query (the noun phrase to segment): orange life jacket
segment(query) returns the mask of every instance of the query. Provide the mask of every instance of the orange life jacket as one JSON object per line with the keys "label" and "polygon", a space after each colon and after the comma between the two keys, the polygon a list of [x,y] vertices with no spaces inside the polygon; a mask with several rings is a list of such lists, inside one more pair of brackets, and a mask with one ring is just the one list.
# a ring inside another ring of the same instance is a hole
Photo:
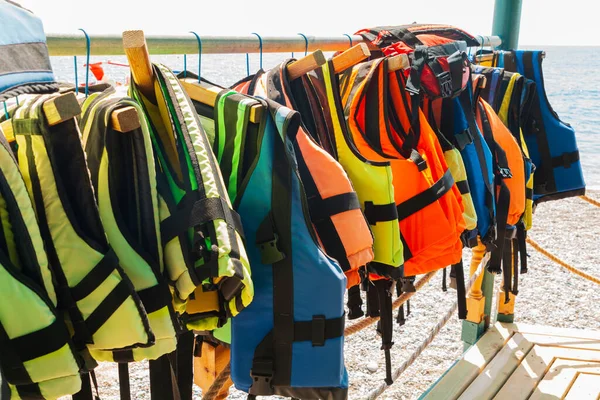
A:
{"label": "orange life jacket", "polygon": [[[359,200],[345,171],[337,161],[314,141],[302,123],[295,138],[295,148],[301,180],[307,195],[309,213],[321,246],[327,254],[337,260],[348,278],[347,287],[356,286],[361,280],[358,270],[373,260],[373,237],[360,206]],[[268,72],[259,71],[251,82],[241,82],[235,89],[244,91],[248,94],[266,97],[291,109],[298,110],[289,88],[290,83],[287,76],[288,60]]]}
{"label": "orange life jacket", "polygon": [[439,269],[460,262],[462,253],[462,243],[459,237],[465,228],[461,195],[444,160],[442,149],[422,112],[417,108],[412,115],[409,95],[404,89],[403,73],[388,74],[387,59],[377,59],[356,66],[342,74],[340,83],[348,126],[358,150],[370,159],[390,161],[392,168],[396,202],[405,252],[404,276],[411,276]]}

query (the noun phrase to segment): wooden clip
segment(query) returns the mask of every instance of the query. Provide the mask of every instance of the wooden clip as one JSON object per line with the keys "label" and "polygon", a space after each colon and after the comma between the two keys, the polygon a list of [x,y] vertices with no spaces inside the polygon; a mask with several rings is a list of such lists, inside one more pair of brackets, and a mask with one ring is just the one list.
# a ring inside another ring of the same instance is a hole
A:
{"label": "wooden clip", "polygon": [[326,63],[326,59],[324,55],[321,50],[318,50],[288,65],[287,68],[288,75],[290,80],[294,80],[317,68]]}
{"label": "wooden clip", "polygon": [[0,130],[4,135],[8,142],[12,142],[15,140],[14,131],[12,126],[12,122],[9,118],[9,120],[2,121],[0,124]]}
{"label": "wooden clip", "polygon": [[390,72],[394,72],[396,71],[405,69],[410,68],[410,63],[406,54],[400,54],[388,58],[388,71]]}
{"label": "wooden clip", "polygon": [[481,89],[485,88],[487,84],[487,77],[484,75],[479,75],[477,79],[477,87]]}
{"label": "wooden clip", "polygon": [[332,58],[333,63],[334,71],[337,75],[338,74],[351,67],[368,58],[371,54],[365,42],[356,45],[336,56]]}
{"label": "wooden clip", "polygon": [[49,125],[52,126],[73,118],[81,114],[81,108],[74,92],[69,92],[49,99],[44,102],[43,109]]}
{"label": "wooden clip", "polygon": [[143,95],[150,100],[154,102],[156,99],[154,89],[154,76],[153,67],[151,63],[144,33],[142,30],[129,30],[123,32],[122,36],[123,40],[123,47],[127,56],[134,81]]}
{"label": "wooden clip", "polygon": [[141,127],[140,120],[138,113],[136,108],[132,106],[129,106],[114,110],[111,115],[111,123],[114,130],[124,133],[133,131]]}
{"label": "wooden clip", "polygon": [[[224,89],[217,86],[204,82],[200,82],[196,79],[188,78],[182,78],[180,81],[183,87],[189,95],[191,99],[202,103],[214,108],[218,94]],[[250,114],[249,118],[251,123],[257,123],[261,120],[263,108],[262,104],[256,104],[250,107]]]}

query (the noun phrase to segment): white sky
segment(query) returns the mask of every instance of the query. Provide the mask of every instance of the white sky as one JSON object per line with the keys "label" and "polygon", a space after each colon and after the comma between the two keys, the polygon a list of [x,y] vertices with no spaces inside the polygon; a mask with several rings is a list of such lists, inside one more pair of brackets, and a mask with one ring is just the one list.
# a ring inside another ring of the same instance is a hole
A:
{"label": "white sky", "polygon": [[[300,0],[296,2],[276,0],[38,0],[16,0],[42,18],[47,33],[63,33],[76,32],[78,28],[83,28],[89,33],[106,33],[119,34],[126,29],[142,29],[149,34],[185,34],[192,30],[201,35],[246,35],[253,31],[263,35],[294,35],[299,32],[309,35],[336,35],[353,32],[359,29],[379,25],[397,25],[415,22],[424,23],[445,23],[458,26],[473,34],[491,34],[494,0],[382,0],[378,2],[371,0]],[[523,0],[520,41],[520,45],[600,45],[600,37],[597,32],[600,3],[596,0]]]}

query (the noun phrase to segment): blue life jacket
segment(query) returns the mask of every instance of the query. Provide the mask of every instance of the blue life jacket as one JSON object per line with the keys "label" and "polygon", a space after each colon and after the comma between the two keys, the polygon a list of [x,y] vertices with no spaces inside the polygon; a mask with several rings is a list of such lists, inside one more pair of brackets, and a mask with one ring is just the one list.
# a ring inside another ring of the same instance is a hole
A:
{"label": "blue life jacket", "polygon": [[14,3],[0,0],[0,56],[0,102],[15,96],[28,93],[50,93],[58,90],[58,85],[55,81],[51,66],[46,43],[46,39],[41,20],[29,11]]}
{"label": "blue life jacket", "polygon": [[307,201],[300,180],[293,144],[300,125],[300,114],[269,100],[264,101],[267,108],[260,123],[250,128],[248,123],[250,102],[238,100],[238,105],[228,106],[228,101],[236,101],[236,95],[222,93],[217,100],[216,119],[224,122],[225,151],[239,154],[242,173],[238,178],[238,187],[234,207],[241,217],[245,232],[255,291],[254,301],[232,320],[231,375],[236,387],[253,395],[277,395],[300,398],[347,399],[348,380],[343,358],[344,336],[344,295],[346,287],[346,278],[339,264],[320,249],[307,212]]}
{"label": "blue life jacket", "polygon": [[498,59],[498,66],[503,67],[508,71],[517,72],[534,81],[536,85],[537,96],[533,98],[529,115],[523,126],[523,131],[532,162],[536,167],[534,174],[534,202],[537,203],[585,194],[585,184],[574,129],[568,124],[561,120],[551,106],[547,98],[544,85],[542,66],[544,55],[542,51],[517,50],[509,52],[503,52]]}
{"label": "blue life jacket", "polygon": [[472,84],[470,79],[467,88],[456,98],[451,100],[453,104],[454,135],[453,142],[460,151],[465,167],[472,198],[477,216],[477,232],[483,243],[490,244],[495,238],[495,216],[496,210],[495,206],[493,185],[494,179],[492,156],[491,152],[478,127],[475,120]]}

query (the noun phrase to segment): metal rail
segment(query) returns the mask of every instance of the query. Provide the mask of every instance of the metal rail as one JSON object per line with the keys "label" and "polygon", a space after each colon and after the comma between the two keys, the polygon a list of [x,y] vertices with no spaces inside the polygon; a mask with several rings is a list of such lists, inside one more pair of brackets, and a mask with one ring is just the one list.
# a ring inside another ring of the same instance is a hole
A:
{"label": "metal rail", "polygon": [[[201,36],[202,48],[202,54],[258,53],[260,49],[258,37],[254,35],[246,36]],[[195,36],[191,33],[187,35],[167,36],[146,36],[148,47],[151,54],[156,55],[189,54],[198,53],[198,42]],[[71,34],[47,34],[47,42],[50,56],[75,56],[86,55],[86,41],[83,33],[75,33]],[[262,52],[267,53],[290,52],[304,52],[306,43],[303,37],[299,36],[268,36],[262,37]],[[121,35],[90,35],[90,49],[91,55],[101,56],[110,55],[125,55]],[[307,36],[308,50],[313,51],[319,49],[323,51],[341,51],[351,47],[348,37],[341,35],[323,37]],[[477,36],[479,42],[483,41],[484,46],[498,47],[501,43],[500,36]],[[364,40],[360,36],[351,36],[353,45]]]}

